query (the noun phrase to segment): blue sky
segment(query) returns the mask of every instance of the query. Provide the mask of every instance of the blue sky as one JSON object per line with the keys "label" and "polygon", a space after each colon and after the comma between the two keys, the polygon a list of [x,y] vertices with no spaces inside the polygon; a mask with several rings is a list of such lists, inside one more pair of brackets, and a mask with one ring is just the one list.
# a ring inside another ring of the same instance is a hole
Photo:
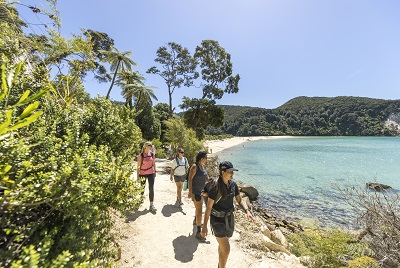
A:
{"label": "blue sky", "polygon": [[[394,0],[377,1],[373,0],[206,0],[199,1],[181,0],[116,0],[112,1],[100,0],[59,0],[57,5],[63,25],[61,32],[66,36],[80,33],[81,28],[104,32],[114,39],[116,48],[120,51],[133,51],[132,58],[139,65],[133,69],[140,71],[146,78],[146,85],[156,87],[155,92],[159,102],[168,103],[167,89],[162,79],[155,75],[146,74],[146,70],[155,64],[156,50],[171,41],[178,43],[187,48],[193,53],[196,46],[206,39],[216,40],[231,54],[234,74],[240,74],[239,92],[235,94],[226,94],[217,104],[237,105],[270,108],[275,108],[298,96],[322,97],[355,96],[385,99],[400,99],[400,1]],[[200,96],[200,88],[182,88],[176,90],[173,96],[173,106],[178,106],[183,96],[196,97]],[[85,81],[86,90],[93,96],[106,94],[109,84],[99,84],[89,77]],[[22,17],[28,20],[35,19],[26,8],[18,7]],[[35,5],[40,8],[46,2],[37,0],[20,0],[23,4]],[[118,87],[114,87],[110,99],[123,100]],[[40,29],[31,26],[31,30],[41,34]]]}

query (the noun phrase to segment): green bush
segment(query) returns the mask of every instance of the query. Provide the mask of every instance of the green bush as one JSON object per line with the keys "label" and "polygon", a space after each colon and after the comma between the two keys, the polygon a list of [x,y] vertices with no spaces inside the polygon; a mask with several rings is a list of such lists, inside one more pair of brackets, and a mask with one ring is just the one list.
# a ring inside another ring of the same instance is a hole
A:
{"label": "green bush", "polygon": [[345,266],[347,261],[362,256],[372,254],[365,244],[357,241],[355,235],[346,233],[338,229],[326,230],[316,228],[312,228],[303,232],[287,236],[288,240],[292,245],[290,249],[296,256],[309,256],[307,265],[310,267],[331,267],[333,268]]}
{"label": "green bush", "polygon": [[[110,216],[110,208],[122,211],[134,209],[139,203],[140,185],[130,179],[133,169],[132,164],[133,156],[138,150],[141,135],[131,118],[134,114],[129,111],[115,108],[107,101],[99,99],[94,101],[91,105],[68,105],[56,101],[51,94],[43,98],[39,108],[43,115],[35,122],[27,125],[23,128],[15,128],[0,137],[1,174],[0,195],[0,266],[9,267],[108,267],[112,266],[114,256],[113,238],[110,233],[113,223]],[[18,122],[19,113],[13,112],[11,122]],[[3,109],[0,119],[4,121],[6,117]]]}
{"label": "green bush", "polygon": [[348,262],[348,267],[351,268],[379,268],[380,266],[376,260],[370,257],[364,256],[357,258]]}

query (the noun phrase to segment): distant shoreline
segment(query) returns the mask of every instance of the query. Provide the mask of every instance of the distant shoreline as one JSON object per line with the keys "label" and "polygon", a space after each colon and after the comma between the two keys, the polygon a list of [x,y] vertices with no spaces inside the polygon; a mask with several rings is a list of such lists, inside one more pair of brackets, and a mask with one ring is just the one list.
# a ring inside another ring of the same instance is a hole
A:
{"label": "distant shoreline", "polygon": [[219,140],[208,140],[204,142],[204,146],[208,149],[209,153],[214,156],[224,150],[241,144],[246,142],[259,140],[280,139],[294,138],[296,136],[248,136],[244,137],[235,137]]}

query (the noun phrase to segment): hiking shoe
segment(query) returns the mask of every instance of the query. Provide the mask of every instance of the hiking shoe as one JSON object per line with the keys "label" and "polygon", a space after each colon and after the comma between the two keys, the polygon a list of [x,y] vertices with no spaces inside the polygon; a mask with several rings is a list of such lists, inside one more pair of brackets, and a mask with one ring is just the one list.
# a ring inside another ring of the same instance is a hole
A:
{"label": "hiking shoe", "polygon": [[178,201],[180,207],[181,206],[185,204],[181,201]]}
{"label": "hiking shoe", "polygon": [[157,210],[154,205],[150,205],[149,210],[152,212],[156,212]]}
{"label": "hiking shoe", "polygon": [[203,237],[200,232],[197,232],[195,236],[197,239],[203,242],[207,239]]}

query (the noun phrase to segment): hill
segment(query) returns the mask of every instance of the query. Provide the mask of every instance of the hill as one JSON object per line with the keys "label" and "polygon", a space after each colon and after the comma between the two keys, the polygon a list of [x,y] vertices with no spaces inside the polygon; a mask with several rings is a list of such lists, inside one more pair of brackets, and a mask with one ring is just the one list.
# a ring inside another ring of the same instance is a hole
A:
{"label": "hill", "polygon": [[333,97],[307,97],[301,96],[290,100],[281,106],[275,109],[270,109],[242,106],[219,105],[224,109],[225,113],[224,125],[219,128],[208,128],[207,134],[217,135],[218,134],[231,134],[235,136],[287,135],[304,136],[396,136],[400,134],[399,122],[400,114],[400,100],[387,100],[359,97],[349,97],[345,96]]}

